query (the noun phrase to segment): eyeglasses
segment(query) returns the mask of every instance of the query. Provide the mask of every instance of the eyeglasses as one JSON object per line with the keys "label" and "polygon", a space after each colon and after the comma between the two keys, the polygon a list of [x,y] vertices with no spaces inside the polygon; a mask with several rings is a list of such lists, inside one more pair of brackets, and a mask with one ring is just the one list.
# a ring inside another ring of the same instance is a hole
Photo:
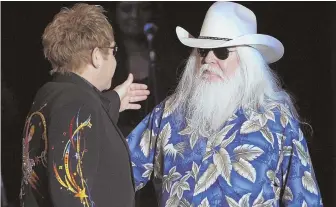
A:
{"label": "eyeglasses", "polygon": [[118,50],[118,46],[116,45],[112,47],[99,47],[102,48],[108,48],[113,50],[113,52],[112,52],[114,57],[115,55],[116,57],[116,54]]}
{"label": "eyeglasses", "polygon": [[201,48],[197,48],[198,52],[200,56],[201,57],[203,58],[207,56],[207,54],[211,51],[213,51],[215,55],[218,59],[224,60],[228,58],[229,57],[229,53],[234,51],[228,51],[230,50],[226,47],[222,48],[215,48],[207,49]]}

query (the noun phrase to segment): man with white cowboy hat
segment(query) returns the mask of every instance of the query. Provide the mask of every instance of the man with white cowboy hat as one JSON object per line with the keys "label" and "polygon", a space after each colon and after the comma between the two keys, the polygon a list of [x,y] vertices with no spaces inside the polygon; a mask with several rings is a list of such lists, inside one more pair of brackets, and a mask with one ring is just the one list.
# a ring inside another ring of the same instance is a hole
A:
{"label": "man with white cowboy hat", "polygon": [[141,188],[150,180],[152,175],[154,180],[161,188],[157,189],[159,206],[231,206],[322,206],[322,200],[312,165],[306,141],[299,125],[301,121],[290,96],[279,84],[277,78],[268,65],[279,60],[284,55],[284,48],[281,42],[273,37],[257,33],[256,18],[253,12],[240,4],[229,2],[216,2],[207,11],[199,37],[195,38],[180,26],[176,28],[177,35],[182,44],[194,48],[186,65],[185,69],[175,93],[160,104],[141,122],[127,138],[131,153],[134,178],[137,190]]}

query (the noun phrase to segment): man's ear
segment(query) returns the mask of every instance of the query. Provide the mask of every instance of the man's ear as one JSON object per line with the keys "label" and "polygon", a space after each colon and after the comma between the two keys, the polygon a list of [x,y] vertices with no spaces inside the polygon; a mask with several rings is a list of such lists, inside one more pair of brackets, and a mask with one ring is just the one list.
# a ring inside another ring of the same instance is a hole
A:
{"label": "man's ear", "polygon": [[95,48],[94,49],[92,53],[92,65],[97,69],[99,69],[102,63],[102,54],[99,48],[97,47]]}

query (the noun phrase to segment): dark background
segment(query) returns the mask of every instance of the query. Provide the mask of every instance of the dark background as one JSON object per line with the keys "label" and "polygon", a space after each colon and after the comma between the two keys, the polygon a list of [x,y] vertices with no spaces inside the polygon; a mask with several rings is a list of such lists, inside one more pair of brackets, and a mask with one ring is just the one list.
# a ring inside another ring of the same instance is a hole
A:
{"label": "dark background", "polygon": [[[317,179],[322,195],[325,206],[336,206],[336,158],[335,154],[336,140],[336,47],[336,2],[239,2],[255,12],[258,22],[258,32],[271,35],[279,39],[285,45],[285,55],[280,61],[271,66],[281,78],[286,89],[295,97],[297,106],[302,119],[310,124],[314,130],[312,134],[307,128],[306,135]],[[1,2],[1,80],[2,84],[1,151],[1,171],[8,199],[12,202],[16,203],[19,191],[21,171],[21,134],[25,119],[36,92],[46,81],[50,80],[49,71],[51,66],[43,57],[41,38],[44,29],[61,7],[73,5],[73,2]],[[181,45],[175,34],[175,28],[178,24],[195,36],[198,36],[206,11],[213,2],[162,2],[164,27],[165,37],[175,42],[172,46],[182,63],[187,57],[190,49]],[[102,5],[108,10],[112,10],[110,2],[92,2]],[[176,67],[171,68],[171,74],[177,74]]]}

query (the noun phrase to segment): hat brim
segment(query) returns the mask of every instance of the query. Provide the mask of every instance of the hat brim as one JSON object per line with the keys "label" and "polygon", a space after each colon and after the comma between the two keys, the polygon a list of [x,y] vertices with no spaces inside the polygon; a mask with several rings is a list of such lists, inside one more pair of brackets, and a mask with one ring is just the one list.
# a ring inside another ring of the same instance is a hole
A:
{"label": "hat brim", "polygon": [[262,34],[250,34],[241,36],[229,41],[224,40],[204,39],[195,38],[188,32],[183,28],[178,26],[176,29],[177,36],[181,43],[187,46],[197,48],[213,48],[228,47],[237,46],[248,45],[258,50],[262,54],[264,58],[267,63],[273,63],[279,60],[283,56],[284,52],[284,48],[281,42],[275,38],[271,36]]}

